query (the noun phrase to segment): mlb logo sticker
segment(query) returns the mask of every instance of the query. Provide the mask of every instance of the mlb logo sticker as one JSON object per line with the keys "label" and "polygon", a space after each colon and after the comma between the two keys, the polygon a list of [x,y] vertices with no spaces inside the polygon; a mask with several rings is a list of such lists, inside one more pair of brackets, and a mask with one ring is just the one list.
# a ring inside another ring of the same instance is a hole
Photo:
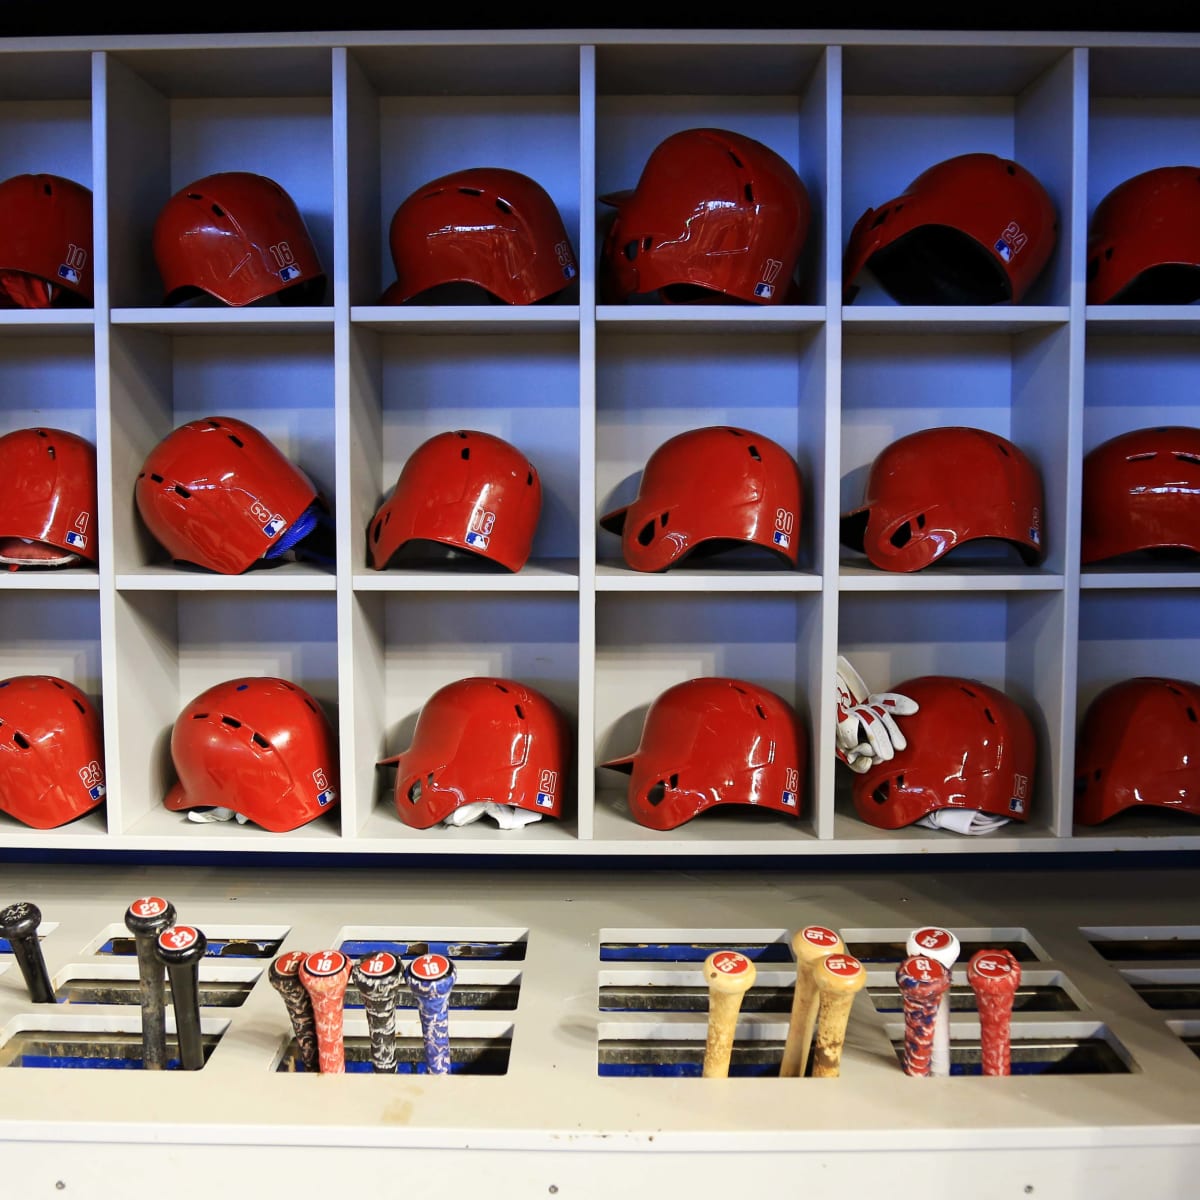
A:
{"label": "mlb logo sticker", "polygon": [[1005,262],[1009,262],[1012,257],[1012,249],[1002,237],[995,243],[994,248],[999,255]]}
{"label": "mlb logo sticker", "polygon": [[288,282],[301,276],[301,271],[299,267],[294,265],[289,265],[282,268],[279,272],[280,279],[284,282]]}
{"label": "mlb logo sticker", "polygon": [[554,804],[554,797],[550,793],[544,792],[538,792],[536,796],[536,803],[539,807],[546,808],[552,808]]}
{"label": "mlb logo sticker", "polygon": [[80,283],[80,273],[75,269],[65,264],[59,266],[57,274],[59,278],[67,282],[77,285]]}
{"label": "mlb logo sticker", "polygon": [[574,266],[569,264],[563,266],[562,271],[564,278],[569,280],[574,278],[577,272]]}
{"label": "mlb logo sticker", "polygon": [[89,796],[96,801],[102,798],[106,795],[106,789],[104,784],[99,784],[89,788]]}
{"label": "mlb logo sticker", "polygon": [[483,534],[473,531],[468,531],[465,536],[465,540],[468,545],[482,550],[487,549],[489,542],[489,537]]}
{"label": "mlb logo sticker", "polygon": [[1009,806],[1010,812],[1016,813],[1020,813],[1024,811],[1024,803],[1022,799],[1018,797],[1012,797],[1009,802]]}
{"label": "mlb logo sticker", "polygon": [[264,535],[270,538],[276,537],[284,528],[285,524],[281,515],[275,514],[263,527]]}
{"label": "mlb logo sticker", "polygon": [[768,283],[760,282],[755,286],[754,293],[757,298],[768,299],[774,295],[774,287]]}
{"label": "mlb logo sticker", "polygon": [[82,549],[86,547],[87,543],[86,537],[81,533],[74,531],[68,531],[65,537],[66,542],[73,547]]}
{"label": "mlb logo sticker", "polygon": [[787,534],[780,530],[773,531],[773,540],[775,544],[783,548],[788,548],[790,545],[790,539]]}
{"label": "mlb logo sticker", "polygon": [[317,798],[318,804],[323,807],[329,805],[335,798],[336,794],[332,789],[328,789],[318,793]]}
{"label": "mlb logo sticker", "polygon": [[782,791],[782,801],[784,805],[791,807],[796,807],[797,799],[795,792],[787,790]]}

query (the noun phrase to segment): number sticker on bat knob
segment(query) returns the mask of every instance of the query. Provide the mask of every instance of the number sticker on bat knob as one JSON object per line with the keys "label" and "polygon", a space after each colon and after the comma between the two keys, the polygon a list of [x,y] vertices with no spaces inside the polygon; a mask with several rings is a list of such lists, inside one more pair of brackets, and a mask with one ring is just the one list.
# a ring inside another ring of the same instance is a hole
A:
{"label": "number sticker on bat knob", "polygon": [[305,952],[297,950],[293,950],[281,956],[275,961],[274,970],[278,975],[289,976],[296,974],[305,957]]}
{"label": "number sticker on bat knob", "polygon": [[199,941],[199,932],[193,927],[182,925],[177,925],[164,930],[158,937],[158,943],[162,948],[177,951],[184,951],[194,946]]}
{"label": "number sticker on bat knob", "polygon": [[931,951],[945,949],[951,945],[952,935],[945,929],[931,927],[918,930],[912,936],[914,942],[926,950]]}
{"label": "number sticker on bat knob", "polygon": [[805,928],[802,932],[802,937],[811,944],[818,946],[829,946],[836,945],[840,940],[839,935],[827,927],[813,925]]}
{"label": "number sticker on bat knob", "polygon": [[397,958],[388,951],[379,951],[360,961],[358,965],[359,970],[365,975],[373,977],[386,975],[396,970],[399,964]]}
{"label": "number sticker on bat knob", "polygon": [[1012,965],[1008,960],[1001,958],[988,956],[976,960],[972,965],[975,972],[980,975],[987,977],[996,978],[1012,974]]}
{"label": "number sticker on bat knob", "polygon": [[712,960],[712,964],[715,969],[725,975],[734,975],[744,973],[748,968],[751,962],[747,957],[736,951],[723,951],[716,954]]}
{"label": "number sticker on bat knob", "polygon": [[304,962],[304,967],[308,974],[315,976],[328,976],[338,974],[345,969],[347,961],[344,955],[337,951],[319,951],[308,955]]}
{"label": "number sticker on bat knob", "polygon": [[170,906],[165,899],[155,896],[147,896],[136,899],[130,907],[130,911],[136,916],[144,918],[152,918],[162,916]]}
{"label": "number sticker on bat knob", "polygon": [[902,967],[902,971],[910,977],[918,981],[927,983],[946,978],[946,969],[937,961],[921,956],[914,956],[907,959]]}
{"label": "number sticker on bat knob", "polygon": [[855,978],[863,969],[861,964],[858,960],[848,956],[839,954],[827,956],[823,961],[826,969],[832,973],[842,978]]}
{"label": "number sticker on bat knob", "polygon": [[421,956],[413,960],[410,969],[413,974],[425,980],[438,980],[450,971],[450,962],[446,957],[439,954],[432,953]]}

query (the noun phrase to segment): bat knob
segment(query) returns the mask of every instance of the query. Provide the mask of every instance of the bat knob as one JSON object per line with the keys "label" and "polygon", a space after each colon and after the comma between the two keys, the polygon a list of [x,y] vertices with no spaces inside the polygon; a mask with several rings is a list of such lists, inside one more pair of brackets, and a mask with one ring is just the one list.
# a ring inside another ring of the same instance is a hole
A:
{"label": "bat knob", "polygon": [[294,950],[277,957],[271,964],[269,971],[269,980],[272,986],[279,990],[280,986],[297,977],[301,964],[306,956],[304,951]]}
{"label": "bat knob", "polygon": [[324,950],[311,953],[303,957],[298,969],[301,980],[310,993],[315,992],[320,995],[336,995],[344,992],[349,976],[350,960],[338,950]]}
{"label": "bat knob", "polygon": [[35,934],[41,924],[42,916],[40,909],[32,902],[18,902],[5,907],[0,913],[0,931],[10,940],[27,938]]}
{"label": "bat knob", "polygon": [[454,986],[456,979],[456,972],[453,962],[446,956],[435,953],[426,953],[411,960],[405,968],[405,977],[414,994],[423,999],[437,999],[448,995]]}
{"label": "bat knob", "polygon": [[352,982],[362,994],[386,994],[397,990],[403,978],[404,966],[399,957],[387,951],[379,951],[361,960],[353,966],[351,973]]}
{"label": "bat knob", "polygon": [[176,916],[174,906],[169,902],[157,896],[139,897],[130,905],[125,914],[124,922],[129,932],[136,938],[152,935],[155,937],[164,930],[174,925]]}
{"label": "bat knob", "polygon": [[756,981],[756,967],[752,960],[739,952],[730,950],[721,950],[708,956],[704,964],[704,977],[708,985],[710,992],[721,995],[743,995]]}
{"label": "bat knob", "polygon": [[206,952],[207,940],[204,934],[194,927],[186,925],[173,925],[163,930],[158,934],[155,945],[159,960],[169,967],[198,963]]}

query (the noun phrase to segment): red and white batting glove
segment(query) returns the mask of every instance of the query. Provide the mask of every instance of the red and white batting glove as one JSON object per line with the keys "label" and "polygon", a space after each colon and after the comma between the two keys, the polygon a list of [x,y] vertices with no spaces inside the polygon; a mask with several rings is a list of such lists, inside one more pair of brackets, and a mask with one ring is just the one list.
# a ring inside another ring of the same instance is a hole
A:
{"label": "red and white batting glove", "polygon": [[857,773],[863,773],[876,763],[892,759],[896,751],[905,749],[907,742],[895,720],[895,716],[908,716],[918,711],[918,703],[905,696],[892,692],[870,693],[862,678],[845,657],[839,656],[837,660],[837,703],[836,748],[837,757]]}

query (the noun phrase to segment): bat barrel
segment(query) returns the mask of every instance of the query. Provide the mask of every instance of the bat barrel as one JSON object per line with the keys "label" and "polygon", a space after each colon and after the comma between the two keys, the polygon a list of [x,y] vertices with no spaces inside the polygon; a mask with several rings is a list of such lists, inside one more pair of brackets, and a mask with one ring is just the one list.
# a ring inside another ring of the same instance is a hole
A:
{"label": "bat barrel", "polygon": [[849,1019],[855,996],[866,984],[866,971],[859,960],[845,953],[836,953],[820,959],[813,968],[813,980],[820,997],[819,1015],[813,1059],[812,1077],[839,1077]]}

